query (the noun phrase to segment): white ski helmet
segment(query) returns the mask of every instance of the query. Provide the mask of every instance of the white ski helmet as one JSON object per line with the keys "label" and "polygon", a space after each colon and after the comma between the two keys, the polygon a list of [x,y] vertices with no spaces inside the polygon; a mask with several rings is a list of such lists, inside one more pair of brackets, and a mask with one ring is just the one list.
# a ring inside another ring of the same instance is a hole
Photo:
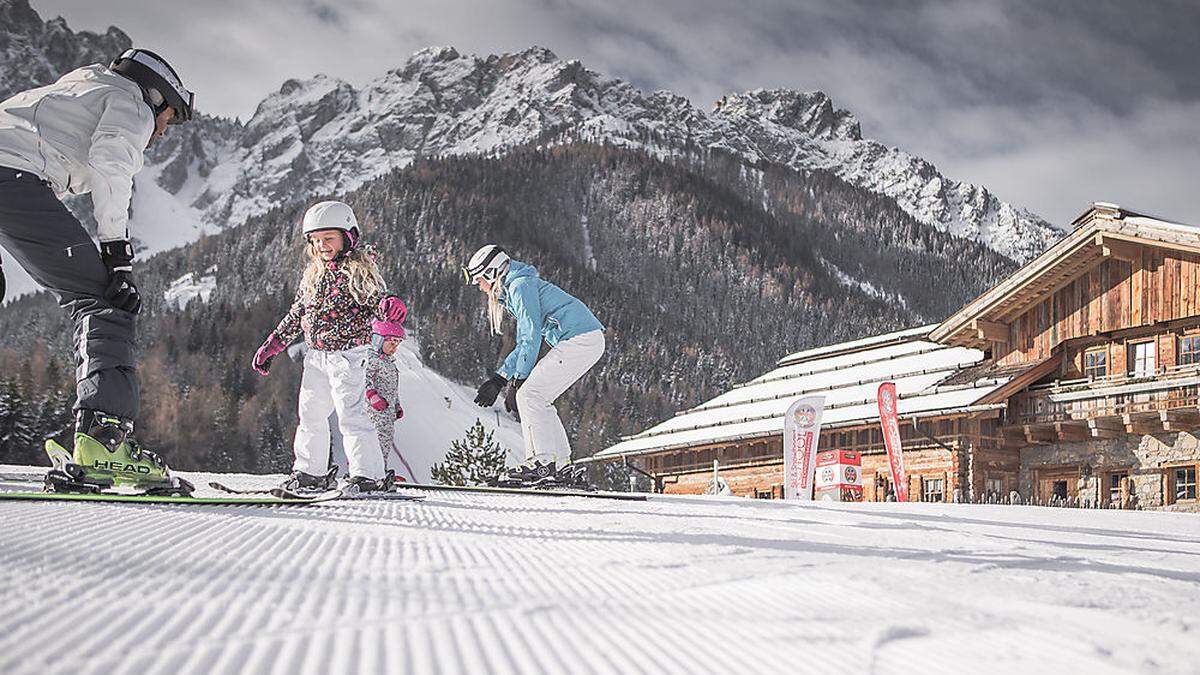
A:
{"label": "white ski helmet", "polygon": [[357,220],[351,208],[343,202],[330,200],[317,203],[310,207],[303,216],[302,231],[305,238],[311,233],[324,230],[337,230],[342,231],[347,242],[343,254],[353,251],[360,239],[360,232]]}
{"label": "white ski helmet", "polygon": [[176,71],[161,57],[149,50],[141,49],[128,49],[110,63],[111,70],[135,82],[142,90],[146,102],[152,109],[156,116],[167,107],[171,107],[176,112],[168,124],[180,124],[191,120],[194,113],[194,93],[185,88]]}
{"label": "white ski helmet", "polygon": [[511,259],[499,245],[489,244],[477,250],[471,257],[467,264],[462,269],[466,283],[471,284],[482,278],[493,282]]}

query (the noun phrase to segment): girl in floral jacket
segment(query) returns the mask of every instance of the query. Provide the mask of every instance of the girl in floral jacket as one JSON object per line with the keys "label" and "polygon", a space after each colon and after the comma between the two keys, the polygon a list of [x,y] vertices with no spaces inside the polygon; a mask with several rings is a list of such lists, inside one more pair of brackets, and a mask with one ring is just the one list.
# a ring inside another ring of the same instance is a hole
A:
{"label": "girl in floral jacket", "polygon": [[333,200],[314,204],[304,215],[303,228],[309,259],[292,307],[254,355],[253,368],[267,376],[272,360],[302,333],[307,345],[299,401],[299,422],[294,442],[294,470],[285,487],[291,489],[325,489],[331,487],[332,475],[328,470],[331,437],[328,417],[335,411],[349,464],[349,476],[342,488],[349,492],[389,490],[392,481],[384,466],[382,449],[366,407],[366,364],[371,352],[372,319],[396,320],[398,298],[384,297],[385,285],[371,251],[358,247],[360,235],[356,217],[348,205]]}

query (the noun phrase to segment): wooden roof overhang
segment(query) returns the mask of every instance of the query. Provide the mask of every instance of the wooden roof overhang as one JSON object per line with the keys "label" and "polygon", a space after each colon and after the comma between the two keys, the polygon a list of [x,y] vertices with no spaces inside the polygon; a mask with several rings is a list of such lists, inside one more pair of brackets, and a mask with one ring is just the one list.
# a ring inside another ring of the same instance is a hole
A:
{"label": "wooden roof overhang", "polygon": [[986,350],[995,342],[1008,342],[1008,325],[1022,314],[1097,265],[1108,259],[1131,261],[1139,259],[1139,246],[1156,246],[1200,254],[1200,229],[1159,221],[1107,204],[1097,203],[1075,221],[1076,229],[1043,253],[951,316],[931,332],[928,339],[939,343]]}

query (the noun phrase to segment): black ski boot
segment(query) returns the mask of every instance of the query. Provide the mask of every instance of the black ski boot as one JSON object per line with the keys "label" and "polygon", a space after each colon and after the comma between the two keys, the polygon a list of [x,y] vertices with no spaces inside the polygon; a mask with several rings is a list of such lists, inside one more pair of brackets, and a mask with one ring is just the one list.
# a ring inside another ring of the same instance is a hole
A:
{"label": "black ski boot", "polygon": [[389,469],[381,479],[372,479],[361,476],[351,476],[346,479],[341,489],[343,493],[349,496],[360,494],[382,492],[391,492],[395,484],[395,471]]}
{"label": "black ski boot", "polygon": [[289,477],[280,487],[283,491],[299,494],[324,492],[335,488],[338,467],[334,466],[324,475],[314,475],[299,471],[293,471]]}
{"label": "black ski boot", "polygon": [[533,459],[507,471],[489,482],[490,487],[534,487],[553,480],[557,473],[556,464],[554,460],[544,463],[537,459]]}
{"label": "black ski boot", "polygon": [[[554,478],[554,487],[565,489],[580,490],[590,491],[594,489],[589,483],[587,479],[587,472],[585,467],[576,465],[572,463],[565,465],[558,470]],[[546,487],[550,486],[547,482]]]}

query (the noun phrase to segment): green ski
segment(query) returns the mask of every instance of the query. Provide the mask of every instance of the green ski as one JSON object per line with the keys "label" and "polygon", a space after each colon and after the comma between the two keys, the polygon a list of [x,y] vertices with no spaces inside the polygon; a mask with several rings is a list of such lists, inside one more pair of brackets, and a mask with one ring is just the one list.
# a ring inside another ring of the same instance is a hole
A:
{"label": "green ski", "polygon": [[110,493],[66,493],[44,492],[0,492],[0,500],[47,501],[102,502],[155,504],[230,505],[303,505],[321,503],[337,499],[342,496],[341,490],[332,490],[311,496],[290,496],[281,497],[264,495],[260,496],[200,497]]}

